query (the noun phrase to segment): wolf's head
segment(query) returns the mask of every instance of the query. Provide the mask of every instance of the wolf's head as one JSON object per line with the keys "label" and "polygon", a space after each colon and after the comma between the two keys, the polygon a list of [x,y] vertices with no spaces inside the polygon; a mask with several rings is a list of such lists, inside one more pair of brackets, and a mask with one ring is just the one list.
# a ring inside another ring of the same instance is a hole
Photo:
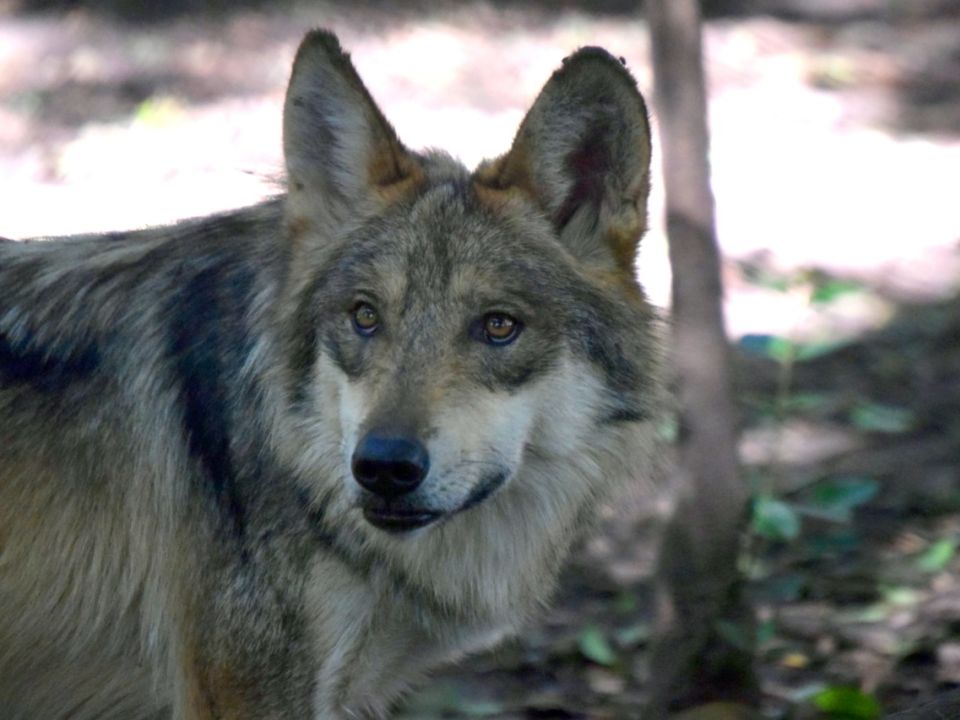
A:
{"label": "wolf's head", "polygon": [[[576,509],[615,472],[600,456],[635,423],[649,419],[652,409],[655,348],[652,314],[634,277],[635,249],[645,229],[650,157],[649,126],[643,100],[625,66],[603,50],[585,47],[567,58],[546,84],[522,124],[509,152],[471,172],[441,153],[415,154],[401,144],[332,34],[310,33],[298,52],[285,104],[284,145],[289,181],[286,222],[290,251],[288,280],[287,390],[302,433],[297,441],[303,475],[316,477],[317,497],[332,498],[363,527],[399,534],[438,524],[437,532],[509,504],[555,481],[552,503]],[[575,467],[573,481],[562,472]]]}

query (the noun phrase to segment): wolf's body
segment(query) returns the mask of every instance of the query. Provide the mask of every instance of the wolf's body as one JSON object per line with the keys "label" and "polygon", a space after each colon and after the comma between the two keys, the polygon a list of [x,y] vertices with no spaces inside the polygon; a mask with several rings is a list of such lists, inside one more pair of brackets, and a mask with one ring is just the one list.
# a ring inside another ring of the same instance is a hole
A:
{"label": "wolf's body", "polygon": [[441,153],[413,154],[401,146],[330,34],[309,34],[297,56],[284,114],[289,193],[253,208],[154,230],[21,243],[0,242],[0,714],[5,718],[344,718],[382,715],[407,685],[439,662],[491,644],[517,628],[548,599],[565,553],[609,487],[629,478],[639,482],[650,455],[657,369],[652,315],[633,276],[634,251],[645,224],[649,143],[645,109],[630,74],[602,50],[580,50],[549,81],[507,155],[470,173]]}

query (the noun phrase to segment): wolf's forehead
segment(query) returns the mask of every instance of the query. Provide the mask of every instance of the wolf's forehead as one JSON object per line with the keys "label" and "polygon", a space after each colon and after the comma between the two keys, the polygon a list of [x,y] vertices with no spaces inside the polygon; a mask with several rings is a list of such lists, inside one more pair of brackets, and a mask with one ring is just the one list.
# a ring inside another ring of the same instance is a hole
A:
{"label": "wolf's forehead", "polygon": [[370,269],[378,278],[379,283],[395,289],[411,285],[441,293],[458,293],[487,286],[493,291],[502,286],[529,285],[531,272],[561,265],[563,252],[560,246],[516,232],[509,223],[479,201],[467,182],[449,182],[433,188],[395,217],[379,226],[375,237],[370,238],[372,246]]}

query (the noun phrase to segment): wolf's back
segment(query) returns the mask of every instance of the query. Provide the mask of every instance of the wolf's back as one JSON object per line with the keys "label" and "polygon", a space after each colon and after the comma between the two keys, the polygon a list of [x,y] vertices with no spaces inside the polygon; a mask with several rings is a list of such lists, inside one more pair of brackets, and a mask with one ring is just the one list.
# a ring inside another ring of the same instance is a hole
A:
{"label": "wolf's back", "polygon": [[[226,381],[240,376],[259,329],[250,325],[256,293],[266,287],[277,259],[272,249],[280,215],[278,201],[252,208],[153,230],[0,243],[0,704],[7,718],[60,717],[64,708],[86,697],[70,717],[147,718],[170,701],[157,693],[156,669],[168,663],[171,597],[170,565],[189,564],[190,554],[208,551],[210,539],[191,533],[187,517],[200,489],[229,504],[226,443],[241,391]],[[213,480],[197,470],[207,468]]]}

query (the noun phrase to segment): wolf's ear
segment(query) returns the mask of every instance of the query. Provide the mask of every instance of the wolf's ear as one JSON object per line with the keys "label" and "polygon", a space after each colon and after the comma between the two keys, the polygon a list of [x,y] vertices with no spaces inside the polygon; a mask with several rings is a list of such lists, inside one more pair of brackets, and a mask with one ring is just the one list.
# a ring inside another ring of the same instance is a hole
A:
{"label": "wolf's ear", "polygon": [[341,226],[374,214],[411,191],[424,176],[415,156],[404,147],[372,98],[335,36],[328,31],[314,30],[305,37],[296,55],[284,106],[283,139],[288,179],[288,200],[293,217],[299,220]]}
{"label": "wolf's ear", "polygon": [[499,191],[520,190],[540,206],[553,223],[561,239],[573,253],[588,263],[631,272],[639,240],[646,228],[651,148],[649,123],[645,105],[635,81],[623,64],[604,50],[587,47],[573,53],[549,79],[521,125],[509,153],[477,169],[478,184]]}

